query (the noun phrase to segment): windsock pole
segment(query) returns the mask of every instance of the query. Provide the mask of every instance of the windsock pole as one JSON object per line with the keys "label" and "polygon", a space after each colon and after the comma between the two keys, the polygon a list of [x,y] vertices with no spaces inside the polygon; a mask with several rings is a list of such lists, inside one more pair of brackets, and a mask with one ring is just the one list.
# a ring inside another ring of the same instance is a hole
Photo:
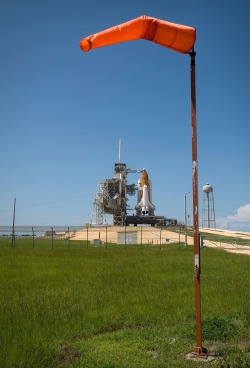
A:
{"label": "windsock pole", "polygon": [[202,347],[202,338],[201,315],[201,303],[200,280],[200,253],[199,230],[198,198],[198,170],[197,147],[197,135],[196,112],[196,69],[195,60],[196,54],[194,48],[189,54],[191,58],[190,70],[191,84],[191,109],[192,131],[192,176],[193,198],[193,224],[194,232],[193,236],[194,244],[194,275],[195,297],[196,328],[196,345],[192,354],[193,357],[197,357],[207,359],[207,350]]}
{"label": "windsock pole", "polygon": [[193,215],[194,237],[194,269],[195,291],[196,330],[196,345],[192,354],[194,357],[207,358],[206,349],[202,347],[201,318],[200,278],[200,252],[199,233],[198,210],[198,176],[197,153],[196,109],[195,63],[195,58],[196,54],[194,50],[194,46],[196,38],[196,31],[193,27],[188,27],[171,23],[147,16],[143,16],[89,36],[81,40],[80,47],[85,53],[94,48],[116,44],[122,42],[141,39],[145,39],[184,54],[189,54],[191,58],[191,65],[190,69],[191,75],[191,102],[192,124],[192,175],[193,197]]}

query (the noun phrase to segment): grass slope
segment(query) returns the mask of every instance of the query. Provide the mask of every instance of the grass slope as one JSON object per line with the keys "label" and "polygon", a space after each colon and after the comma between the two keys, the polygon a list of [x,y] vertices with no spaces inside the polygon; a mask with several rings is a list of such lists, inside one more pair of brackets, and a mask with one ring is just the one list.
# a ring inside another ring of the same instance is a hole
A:
{"label": "grass slope", "polygon": [[[185,360],[185,354],[191,351],[195,344],[193,272],[193,247],[177,249],[170,246],[166,249],[131,247],[127,249],[112,250],[98,249],[33,249],[28,248],[0,249],[0,278],[1,282],[0,307],[0,345],[1,367],[8,368],[52,368],[56,367],[103,368],[139,367],[152,368],[166,367],[177,368],[199,367],[200,363]],[[215,249],[202,249],[202,273],[201,277],[202,301],[203,333],[204,346],[225,355],[210,365],[214,367],[241,368],[249,368],[250,334],[250,284],[249,257],[230,254]]]}

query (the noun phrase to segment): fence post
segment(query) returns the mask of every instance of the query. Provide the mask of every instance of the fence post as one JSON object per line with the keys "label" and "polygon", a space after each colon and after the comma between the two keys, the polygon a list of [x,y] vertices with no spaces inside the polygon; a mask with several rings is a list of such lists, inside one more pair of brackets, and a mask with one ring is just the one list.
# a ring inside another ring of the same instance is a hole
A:
{"label": "fence post", "polygon": [[12,237],[12,248],[15,249],[15,231],[13,226]]}
{"label": "fence post", "polygon": [[160,250],[162,249],[162,245],[161,247],[162,241],[162,237],[161,239],[162,231],[162,226],[160,229]]}
{"label": "fence post", "polygon": [[87,229],[87,250],[88,248],[88,240],[89,242],[88,237],[88,225],[86,225]]}
{"label": "fence post", "polygon": [[179,225],[179,250],[180,248],[180,235],[181,229],[181,225]]}
{"label": "fence post", "polygon": [[51,227],[51,231],[52,245],[52,251],[54,249],[53,240],[53,227]]}
{"label": "fence post", "polygon": [[13,219],[12,234],[12,248],[15,249],[15,213],[16,201],[16,197],[14,201],[14,206]]}
{"label": "fence post", "polygon": [[126,239],[127,241],[126,236],[126,225],[125,227],[125,249],[127,249],[127,244]]}
{"label": "fence post", "polygon": [[141,250],[142,248],[142,225],[141,227]]}
{"label": "fence post", "polygon": [[106,251],[107,249],[107,224],[106,226]]}
{"label": "fence post", "polygon": [[32,225],[32,231],[33,235],[32,233],[33,241],[33,251],[34,249],[34,229]]}
{"label": "fence post", "polygon": [[69,251],[70,243],[70,231],[68,226],[68,249]]}

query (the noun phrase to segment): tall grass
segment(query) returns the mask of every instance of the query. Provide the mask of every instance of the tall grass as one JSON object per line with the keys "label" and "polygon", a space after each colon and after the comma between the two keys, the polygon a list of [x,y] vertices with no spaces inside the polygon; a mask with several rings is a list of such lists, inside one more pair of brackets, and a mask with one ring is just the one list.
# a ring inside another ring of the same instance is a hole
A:
{"label": "tall grass", "polygon": [[[0,277],[1,283],[0,308],[0,339],[1,367],[10,368],[21,367],[30,368],[61,367],[145,367],[194,367],[196,363],[184,360],[185,353],[191,351],[195,343],[193,273],[193,247],[175,249],[170,247],[161,252],[159,248],[140,249],[131,247],[129,251],[122,248],[118,251],[101,249],[38,249],[34,250],[22,248],[0,250]],[[250,323],[250,287],[249,257],[225,253],[219,250],[205,249],[202,252],[202,312],[204,327],[204,337],[209,345],[216,341],[238,344],[245,344],[250,335],[249,331]]]}

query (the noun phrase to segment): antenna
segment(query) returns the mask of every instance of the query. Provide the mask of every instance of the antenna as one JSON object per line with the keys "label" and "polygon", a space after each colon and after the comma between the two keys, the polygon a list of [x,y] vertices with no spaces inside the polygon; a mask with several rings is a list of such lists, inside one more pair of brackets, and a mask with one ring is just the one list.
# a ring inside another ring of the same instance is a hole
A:
{"label": "antenna", "polygon": [[118,162],[121,163],[121,139],[119,139],[119,149]]}

